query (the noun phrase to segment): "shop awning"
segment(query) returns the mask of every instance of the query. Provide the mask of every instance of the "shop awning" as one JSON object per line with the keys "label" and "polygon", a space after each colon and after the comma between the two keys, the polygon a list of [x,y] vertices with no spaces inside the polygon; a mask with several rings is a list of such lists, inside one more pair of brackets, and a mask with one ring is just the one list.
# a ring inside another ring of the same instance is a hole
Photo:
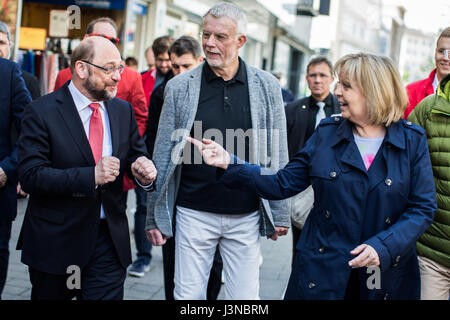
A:
{"label": "shop awning", "polygon": [[101,9],[105,9],[124,10],[126,6],[126,0],[23,0],[24,3],[30,2],[35,3],[42,3],[58,5],[62,5],[66,6],[75,5],[82,7],[96,8]]}

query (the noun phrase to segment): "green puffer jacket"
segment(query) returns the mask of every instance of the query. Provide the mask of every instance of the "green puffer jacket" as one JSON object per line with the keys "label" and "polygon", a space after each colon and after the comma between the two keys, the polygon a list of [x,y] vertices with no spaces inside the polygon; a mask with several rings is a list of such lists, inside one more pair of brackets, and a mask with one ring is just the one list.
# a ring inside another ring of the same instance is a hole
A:
{"label": "green puffer jacket", "polygon": [[429,258],[438,263],[450,268],[450,74],[440,82],[437,94],[427,97],[417,106],[407,120],[418,124],[426,130],[431,160],[433,168],[438,208],[431,226],[422,236],[417,243],[417,251],[419,255]]}

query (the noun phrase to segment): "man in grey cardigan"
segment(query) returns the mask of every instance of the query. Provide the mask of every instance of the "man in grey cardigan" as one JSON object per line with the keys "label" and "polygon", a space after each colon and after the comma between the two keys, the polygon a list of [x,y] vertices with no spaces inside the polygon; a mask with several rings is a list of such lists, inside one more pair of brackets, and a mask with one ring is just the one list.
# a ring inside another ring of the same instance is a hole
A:
{"label": "man in grey cardigan", "polygon": [[153,155],[153,160],[159,172],[157,190],[149,195],[146,226],[147,236],[153,245],[162,245],[175,234],[176,240],[174,297],[179,300],[184,299],[194,300],[205,299],[207,282],[217,244],[224,263],[225,299],[259,299],[259,275],[260,235],[276,240],[279,236],[286,235],[290,226],[290,217],[287,201],[269,201],[258,198],[256,194],[228,189],[216,180],[216,169],[201,162],[201,156],[190,144],[186,145],[186,137],[191,136],[197,139],[212,138],[242,159],[276,170],[284,166],[288,160],[285,114],[279,83],[272,75],[247,65],[238,55],[240,49],[245,43],[246,16],[241,9],[231,3],[218,3],[204,15],[202,38],[203,49],[207,60],[198,67],[174,78],[168,82]]}

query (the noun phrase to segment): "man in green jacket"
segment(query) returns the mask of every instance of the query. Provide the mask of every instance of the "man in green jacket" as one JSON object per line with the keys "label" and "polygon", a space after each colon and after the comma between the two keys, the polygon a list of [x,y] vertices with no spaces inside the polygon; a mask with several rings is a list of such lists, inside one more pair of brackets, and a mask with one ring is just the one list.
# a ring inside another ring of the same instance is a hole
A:
{"label": "man in green jacket", "polygon": [[[416,123],[423,127],[426,131],[435,180],[438,208],[431,226],[422,236],[417,243],[417,247],[421,277],[421,300],[448,300],[450,289],[450,75],[447,75],[440,83],[436,94],[426,97],[414,110],[407,120]],[[446,63],[450,63],[448,57]]]}

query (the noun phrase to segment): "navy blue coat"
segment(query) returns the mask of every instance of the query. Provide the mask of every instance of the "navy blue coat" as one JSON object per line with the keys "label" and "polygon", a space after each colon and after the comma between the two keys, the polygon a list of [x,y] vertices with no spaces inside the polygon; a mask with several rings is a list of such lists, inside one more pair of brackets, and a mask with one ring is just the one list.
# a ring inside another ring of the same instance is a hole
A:
{"label": "navy blue coat", "polygon": [[323,120],[305,146],[283,169],[274,174],[262,172],[260,167],[233,158],[241,164],[231,164],[220,178],[227,186],[248,189],[267,199],[277,200],[291,197],[311,184],[315,192],[315,204],[306,222],[297,246],[298,253],[295,260],[285,299],[344,299],[351,271],[348,262],[354,258],[349,252],[362,243],[370,244],[377,251],[380,261],[380,289],[368,289],[367,280],[372,283],[372,273],[367,273],[367,268],[359,268],[360,299],[418,299],[420,295],[420,282],[415,243],[431,223],[437,207],[434,183],[426,137],[423,128],[402,120],[389,126],[383,142],[371,166],[367,171],[354,139],[351,122],[340,117],[332,117]]}
{"label": "navy blue coat", "polygon": [[6,59],[0,58],[0,73],[2,80],[0,87],[0,166],[6,174],[8,179],[6,185],[0,189],[0,221],[10,221],[15,219],[17,212],[17,198],[16,187],[18,182],[17,167],[17,145],[13,144],[11,135],[13,127],[16,131],[20,131],[21,123],[22,113],[25,108],[31,101],[31,99],[22,76],[20,69],[17,64]]}

